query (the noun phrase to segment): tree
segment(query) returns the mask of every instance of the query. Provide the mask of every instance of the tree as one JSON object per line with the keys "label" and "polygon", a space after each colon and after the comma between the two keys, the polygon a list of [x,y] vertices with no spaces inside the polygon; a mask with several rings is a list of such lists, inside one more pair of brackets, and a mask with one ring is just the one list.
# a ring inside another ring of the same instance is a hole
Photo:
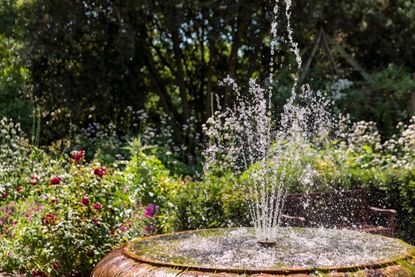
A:
{"label": "tree", "polygon": [[24,131],[28,131],[31,126],[33,110],[27,88],[28,71],[24,67],[21,55],[24,51],[21,41],[21,31],[18,25],[18,12],[20,7],[18,1],[0,0],[0,100],[0,118],[4,117],[11,118],[15,121],[22,123]]}
{"label": "tree", "polygon": [[[38,104],[42,106],[47,120],[53,119],[52,112],[63,122],[71,121],[83,125],[87,124],[89,119],[107,123],[118,113],[122,113],[129,106],[133,106],[138,109],[143,109],[146,93],[143,77],[140,72],[143,67],[143,56],[136,31],[128,20],[128,16],[134,12],[125,1],[114,2],[70,0],[59,1],[55,0],[38,0],[27,4],[26,8],[25,25],[27,31],[25,37],[28,61],[27,65],[30,70],[33,89]],[[57,133],[64,134],[68,126],[66,122],[62,129],[56,128]]]}
{"label": "tree", "polygon": [[[63,115],[71,114],[71,122],[84,125],[91,121],[108,122],[114,118],[114,109],[118,109],[121,116],[125,107],[132,106],[135,110],[144,109],[150,112],[152,120],[156,122],[160,111],[166,115],[173,130],[176,143],[187,147],[187,162],[193,162],[196,151],[195,133],[201,133],[201,126],[215,109],[217,93],[222,105],[231,105],[234,97],[232,90],[218,87],[217,82],[228,75],[245,84],[252,75],[265,84],[268,75],[270,26],[274,1],[228,0],[159,0],[109,1],[87,0],[34,0],[26,3],[25,24],[25,43],[33,90],[37,104],[43,107],[44,114],[60,113],[62,123],[69,121]],[[413,1],[401,0],[375,2],[371,1],[347,1],[299,0],[293,2],[293,23],[295,40],[299,41],[303,56],[307,56],[321,28],[361,64],[363,68],[373,70],[392,62],[406,65],[412,72],[415,68],[412,48],[407,46],[405,38],[410,42],[414,40]],[[279,44],[275,63],[282,66],[275,84],[277,97],[282,103],[286,96],[277,88],[292,83],[295,71],[294,58],[283,38],[287,36],[284,18],[284,3],[280,5],[279,26]],[[339,77],[354,79],[362,78],[353,73],[333,76],[329,66],[331,61],[327,59],[322,61],[313,77],[316,83]],[[391,42],[398,53],[391,51]],[[337,60],[341,65],[347,61]]]}

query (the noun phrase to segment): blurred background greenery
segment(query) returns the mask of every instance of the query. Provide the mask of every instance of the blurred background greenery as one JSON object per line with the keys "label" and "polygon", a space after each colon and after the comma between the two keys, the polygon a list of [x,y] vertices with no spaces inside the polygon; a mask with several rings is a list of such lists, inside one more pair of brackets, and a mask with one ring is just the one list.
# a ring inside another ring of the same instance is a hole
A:
{"label": "blurred background greenery", "polygon": [[[111,123],[118,137],[143,133],[150,127],[158,131],[168,125],[171,142],[182,150],[177,160],[188,165],[198,164],[200,146],[203,141],[201,126],[215,109],[214,94],[219,94],[222,104],[230,104],[234,97],[233,92],[218,88],[218,81],[229,75],[245,83],[252,76],[265,83],[269,68],[269,44],[273,2],[241,0],[175,1],[14,0],[0,0],[0,117],[6,116],[22,123],[22,127],[37,145],[47,145],[63,139],[72,139],[93,124],[107,127]],[[304,65],[299,78],[313,87],[331,93],[340,112],[351,114],[352,120],[376,121],[382,135],[389,139],[395,132],[397,123],[408,119],[415,110],[415,51],[415,2],[408,0],[346,1],[294,0],[292,14],[295,40],[299,42]],[[276,60],[279,73],[274,84],[274,104],[277,109],[283,105],[296,72],[293,66],[294,59],[286,43],[286,22],[281,12]],[[165,145],[167,139],[156,142]]]}

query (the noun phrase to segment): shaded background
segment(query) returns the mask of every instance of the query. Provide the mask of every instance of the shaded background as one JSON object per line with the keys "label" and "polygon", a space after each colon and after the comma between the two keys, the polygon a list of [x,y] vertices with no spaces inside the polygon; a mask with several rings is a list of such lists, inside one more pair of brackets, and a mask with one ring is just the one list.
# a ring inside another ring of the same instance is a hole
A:
{"label": "shaded background", "polygon": [[[21,122],[35,144],[46,145],[58,140],[71,137],[94,124],[111,125],[117,136],[138,135],[150,126],[157,132],[159,127],[168,126],[173,144],[184,150],[179,159],[186,164],[196,164],[203,141],[201,126],[215,109],[214,94],[219,94],[223,106],[233,102],[233,91],[218,88],[218,81],[229,75],[246,85],[249,77],[254,77],[264,84],[269,70],[269,31],[274,1],[225,0],[219,1],[154,1],[34,0],[30,1],[0,0],[0,117],[5,116]],[[292,19],[295,40],[299,42],[304,69],[298,74],[302,82],[311,82],[313,89],[327,91],[335,100],[339,112],[350,113],[353,120],[375,121],[385,139],[395,134],[397,122],[409,119],[415,108],[415,52],[415,3],[409,0],[383,1],[341,1],[302,0],[293,2]],[[294,58],[287,48],[286,21],[282,12],[279,17],[279,44],[275,62],[280,66],[274,85],[274,102],[277,112],[288,97],[295,73]]]}

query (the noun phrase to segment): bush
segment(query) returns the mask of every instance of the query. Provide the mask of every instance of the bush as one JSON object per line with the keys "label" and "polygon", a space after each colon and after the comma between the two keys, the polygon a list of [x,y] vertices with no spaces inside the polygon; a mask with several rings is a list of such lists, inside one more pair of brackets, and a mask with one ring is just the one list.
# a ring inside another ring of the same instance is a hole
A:
{"label": "bush", "polygon": [[56,160],[51,158],[39,149],[24,146],[21,139],[13,138],[9,145],[2,142],[2,153],[13,153],[21,155],[7,161],[9,166],[0,168],[0,176],[2,181],[0,221],[1,228],[0,253],[0,268],[9,271],[28,273],[39,276],[43,274],[54,276],[88,274],[96,263],[111,249],[122,242],[150,231],[154,225],[155,210],[145,212],[144,206],[137,204],[120,180],[123,173],[116,166],[104,167],[95,162],[85,163],[83,151],[75,151]]}
{"label": "bush", "polygon": [[333,96],[338,100],[336,104],[343,113],[347,113],[351,115],[354,121],[358,121],[363,120],[376,122],[379,129],[380,133],[386,137],[390,137],[396,133],[395,126],[401,121],[409,119],[408,104],[411,94],[415,89],[415,83],[411,71],[393,64],[387,67],[373,72],[372,77],[372,82],[361,85],[356,84],[346,87],[344,93],[337,93]]}
{"label": "bush", "polygon": [[202,181],[190,180],[185,180],[173,200],[176,211],[174,226],[179,230],[186,230],[206,228],[212,228],[236,226],[250,226],[250,214],[249,212],[250,202],[245,189],[238,184],[239,182],[238,178],[230,174],[221,177],[207,176]]}

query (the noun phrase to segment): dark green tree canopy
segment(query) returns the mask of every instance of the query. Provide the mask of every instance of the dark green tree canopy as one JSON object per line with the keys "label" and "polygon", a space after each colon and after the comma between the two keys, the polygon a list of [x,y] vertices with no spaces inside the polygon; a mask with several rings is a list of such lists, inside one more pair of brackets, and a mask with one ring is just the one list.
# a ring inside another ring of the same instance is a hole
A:
{"label": "dark green tree canopy", "polygon": [[[24,1],[17,6],[18,0],[1,0],[0,5],[0,26],[5,35],[18,37],[25,46],[25,61],[30,73],[32,92],[45,117],[52,112],[61,115],[62,122],[70,120],[84,125],[91,121],[108,122],[116,116],[123,116],[124,110],[130,106],[136,110],[144,109],[150,113],[155,122],[161,110],[166,115],[174,132],[176,143],[189,146],[190,152],[194,152],[192,131],[184,130],[181,126],[193,124],[198,132],[214,109],[214,94],[218,94],[224,105],[231,104],[234,96],[230,90],[219,88],[217,82],[228,75],[246,84],[249,77],[254,76],[264,83],[268,74],[270,26],[274,1],[226,0],[208,0],[204,1],[176,0],[159,1],[141,0],[128,1],[66,0],[40,0]],[[309,57],[320,29],[324,29],[327,34],[364,68],[369,71],[387,67],[389,63],[399,64],[412,73],[415,69],[415,54],[412,45],[415,41],[414,2],[409,0],[355,1],[343,1],[299,0],[293,1],[292,20],[295,39],[299,44],[304,61]],[[295,72],[293,57],[287,48],[284,14],[284,1],[280,1],[279,27],[280,43],[275,63],[280,65],[276,88],[277,99],[285,99],[278,86],[282,84],[289,85]],[[323,53],[318,53],[321,57],[310,68],[310,76],[306,81],[313,80],[317,83],[332,78],[330,68],[334,63],[339,67],[348,67],[348,61],[343,58],[332,60]],[[335,73],[335,78],[362,79],[357,74],[344,71]]]}

